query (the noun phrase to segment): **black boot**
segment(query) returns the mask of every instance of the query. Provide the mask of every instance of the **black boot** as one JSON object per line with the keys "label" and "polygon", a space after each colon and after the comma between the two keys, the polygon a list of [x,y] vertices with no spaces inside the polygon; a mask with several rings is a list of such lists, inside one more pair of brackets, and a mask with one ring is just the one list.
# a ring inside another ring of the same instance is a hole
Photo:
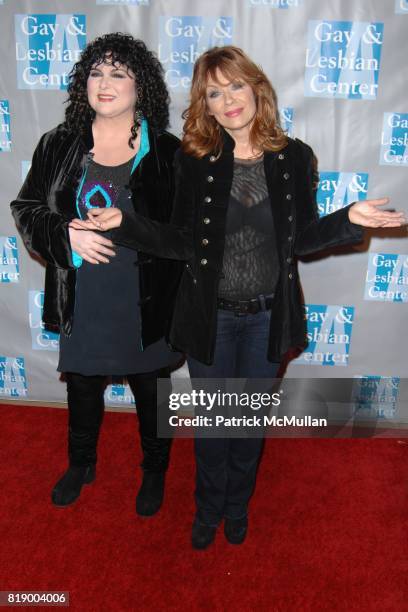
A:
{"label": "black boot", "polygon": [[171,388],[170,376],[168,368],[161,370],[139,374],[132,374],[127,376],[128,382],[135,398],[139,423],[139,428],[143,457],[141,466],[143,470],[143,481],[136,498],[136,511],[139,516],[151,516],[157,513],[163,502],[165,478],[165,474],[168,466],[171,440],[157,437],[157,411],[162,408],[157,406],[157,377],[166,378],[170,394]]}
{"label": "black boot", "polygon": [[80,495],[83,484],[91,484],[95,479],[96,470],[94,465],[90,465],[88,466],[70,466],[69,468],[62,477],[56,484],[51,495],[52,503],[57,506],[64,507],[72,504]]}
{"label": "black boot", "polygon": [[206,525],[199,522],[200,521],[195,517],[192,528],[192,545],[194,549],[201,550],[206,549],[214,540],[216,535],[217,527],[213,526]]}
{"label": "black boot", "polygon": [[66,373],[69,414],[68,441],[69,468],[55,486],[51,495],[52,503],[57,506],[65,507],[71,504],[79,497],[83,484],[89,484],[95,480],[95,468],[97,460],[97,445],[100,427],[103,416],[104,407],[103,396],[105,385],[105,376],[85,376],[75,373]]}
{"label": "black boot", "polygon": [[143,471],[143,481],[136,498],[136,511],[139,516],[152,516],[158,512],[162,505],[164,494],[165,472],[155,472]]}
{"label": "black boot", "polygon": [[231,519],[225,518],[224,523],[224,533],[226,538],[229,543],[238,545],[244,542],[247,533],[248,523],[248,517],[246,516],[239,519]]}

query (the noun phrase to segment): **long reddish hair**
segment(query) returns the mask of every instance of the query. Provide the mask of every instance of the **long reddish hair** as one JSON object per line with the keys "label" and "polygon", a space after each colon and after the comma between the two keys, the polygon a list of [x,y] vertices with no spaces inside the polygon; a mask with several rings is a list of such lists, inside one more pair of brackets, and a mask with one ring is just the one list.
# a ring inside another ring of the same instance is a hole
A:
{"label": "long reddish hair", "polygon": [[287,142],[287,137],[281,128],[278,114],[276,93],[266,75],[240,48],[233,46],[223,46],[210,49],[201,55],[195,63],[190,94],[190,105],[183,113],[183,118],[185,122],[183,127],[182,150],[191,155],[199,158],[211,152],[217,155],[221,153],[223,145],[222,128],[212,115],[207,114],[206,89],[209,76],[216,81],[217,69],[231,82],[238,80],[242,80],[251,86],[256,99],[257,109],[250,135],[252,147],[262,150],[277,151],[283,148]]}

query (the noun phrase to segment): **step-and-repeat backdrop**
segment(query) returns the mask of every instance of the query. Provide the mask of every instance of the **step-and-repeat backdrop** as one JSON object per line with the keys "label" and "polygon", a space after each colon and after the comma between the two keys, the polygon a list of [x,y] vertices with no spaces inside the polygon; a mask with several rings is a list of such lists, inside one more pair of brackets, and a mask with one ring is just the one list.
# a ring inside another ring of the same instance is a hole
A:
{"label": "step-and-repeat backdrop", "polygon": [[[389,196],[393,206],[407,210],[408,128],[407,62],[408,50],[408,0],[65,0],[0,0],[0,169],[1,173],[0,242],[0,399],[64,401],[65,387],[56,371],[59,336],[45,331],[41,321],[44,267],[25,250],[10,214],[9,203],[16,195],[29,168],[33,151],[40,135],[62,121],[68,74],[88,40],[107,32],[122,31],[143,39],[162,61],[172,102],[170,130],[180,136],[182,124],[181,113],[186,105],[194,61],[204,50],[215,45],[235,44],[241,47],[264,69],[277,90],[282,123],[289,135],[301,138],[312,146],[319,160],[320,179],[316,196],[321,217],[359,199]],[[380,397],[397,400],[401,379],[407,376],[408,243],[406,229],[370,232],[364,244],[300,263],[310,346],[288,367],[288,377],[357,377],[362,398]],[[106,403],[130,407],[133,400],[127,386],[115,383],[107,388]]]}

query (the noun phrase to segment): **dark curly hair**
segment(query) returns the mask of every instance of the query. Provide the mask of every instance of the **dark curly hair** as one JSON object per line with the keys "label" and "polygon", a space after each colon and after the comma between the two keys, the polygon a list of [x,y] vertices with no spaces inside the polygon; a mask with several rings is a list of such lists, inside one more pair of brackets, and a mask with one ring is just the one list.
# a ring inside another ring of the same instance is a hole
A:
{"label": "dark curly hair", "polygon": [[108,58],[109,62],[113,64],[119,63],[128,67],[135,76],[135,84],[137,95],[137,101],[134,114],[134,123],[131,130],[132,135],[129,141],[129,146],[133,148],[133,140],[135,140],[142,116],[147,120],[150,126],[159,130],[164,130],[169,124],[169,96],[164,78],[162,65],[153,53],[149,51],[143,41],[134,38],[130,35],[118,32],[104,35],[97,38],[88,44],[82,52],[80,59],[74,66],[69,76],[67,108],[65,114],[65,125],[71,132],[83,131],[85,127],[95,116],[95,112],[88,103],[87,88],[87,80],[92,67],[103,62]]}

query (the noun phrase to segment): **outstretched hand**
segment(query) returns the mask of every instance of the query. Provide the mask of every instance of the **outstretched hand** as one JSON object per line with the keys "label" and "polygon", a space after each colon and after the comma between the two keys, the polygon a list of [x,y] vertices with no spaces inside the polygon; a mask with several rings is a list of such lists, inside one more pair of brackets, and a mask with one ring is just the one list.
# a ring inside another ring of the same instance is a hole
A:
{"label": "outstretched hand", "polygon": [[390,198],[380,198],[382,199],[364,200],[356,202],[350,207],[348,214],[350,222],[366,227],[376,228],[383,227],[399,227],[407,224],[407,219],[404,213],[400,211],[394,212],[383,210],[380,207],[388,203]]}

